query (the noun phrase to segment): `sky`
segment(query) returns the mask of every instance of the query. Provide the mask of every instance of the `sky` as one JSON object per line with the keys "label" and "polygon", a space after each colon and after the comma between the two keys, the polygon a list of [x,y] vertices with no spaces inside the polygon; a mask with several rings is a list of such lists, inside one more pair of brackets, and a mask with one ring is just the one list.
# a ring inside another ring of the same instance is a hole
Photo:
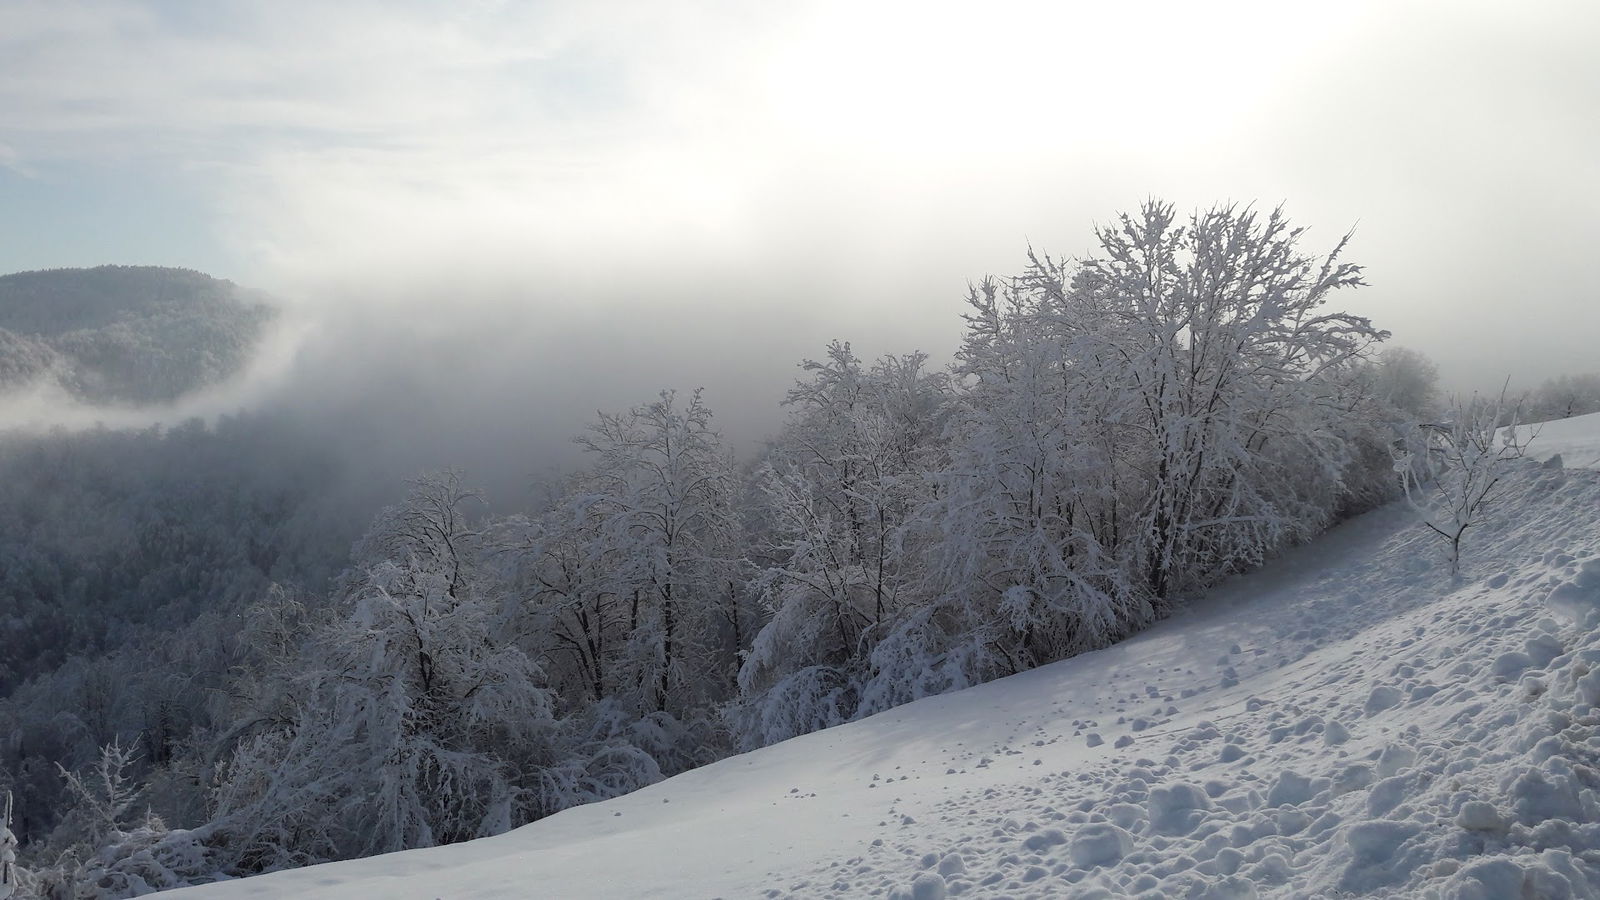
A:
{"label": "sky", "polygon": [[572,434],[588,412],[650,400],[657,388],[704,386],[723,419],[769,428],[796,363],[841,337],[867,356],[921,349],[943,359],[957,346],[967,282],[1021,269],[1028,245],[1063,256],[1089,253],[1092,227],[1154,195],[1191,210],[1224,201],[1284,206],[1319,251],[1356,229],[1346,258],[1366,265],[1370,286],[1339,300],[1437,361],[1448,387],[1476,390],[1600,368],[1600,53],[1600,3],[1572,2],[1117,3],[623,2],[173,2],[8,0],[0,19],[0,272],[110,263],[181,265],[271,291],[317,322],[321,357],[368,370],[397,358],[450,374],[459,393],[498,378],[479,403],[524,402],[530,429]]}

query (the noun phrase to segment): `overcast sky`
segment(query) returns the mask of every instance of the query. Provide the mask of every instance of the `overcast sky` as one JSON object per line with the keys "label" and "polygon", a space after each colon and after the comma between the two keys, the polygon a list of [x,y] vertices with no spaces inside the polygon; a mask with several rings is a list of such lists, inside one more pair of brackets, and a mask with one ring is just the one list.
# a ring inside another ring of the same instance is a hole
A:
{"label": "overcast sky", "polygon": [[1091,225],[1154,194],[1190,208],[1227,200],[1283,204],[1321,250],[1355,225],[1349,260],[1366,264],[1371,287],[1342,299],[1440,363],[1449,385],[1470,388],[1600,367],[1600,3],[1574,2],[775,3],[83,2],[7,0],[0,20],[0,272],[112,262],[184,265],[284,295],[317,312],[447,337],[437,347],[475,375],[514,371],[472,348],[484,345],[549,361],[527,392],[559,416],[641,400],[639,385],[708,386],[719,409],[771,409],[798,360],[840,336],[870,355],[921,348],[943,358],[956,346],[966,281],[1019,270],[1028,243],[1060,255],[1087,252]]}

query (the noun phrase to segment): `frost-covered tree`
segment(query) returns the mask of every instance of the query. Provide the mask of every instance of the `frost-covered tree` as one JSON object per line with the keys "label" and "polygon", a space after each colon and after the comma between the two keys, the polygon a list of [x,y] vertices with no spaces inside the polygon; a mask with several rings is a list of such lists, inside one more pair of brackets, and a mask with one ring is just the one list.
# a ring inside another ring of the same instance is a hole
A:
{"label": "frost-covered tree", "polygon": [[1371,363],[1372,386],[1376,397],[1414,421],[1427,421],[1436,416],[1438,400],[1438,371],[1434,363],[1424,354],[1407,347],[1394,346],[1383,349]]}
{"label": "frost-covered tree", "polygon": [[[603,527],[605,519],[590,514],[581,477],[567,498],[533,521],[514,517],[497,527],[502,556],[511,561],[507,575],[510,593],[521,599],[521,629],[528,652],[540,662],[556,695],[567,741],[566,760],[580,765],[581,774],[568,767],[559,778],[572,780],[562,791],[571,798],[602,799],[661,778],[663,769],[674,773],[706,760],[718,745],[703,732],[705,700],[685,706],[688,721],[654,707],[655,681],[637,664],[646,634],[634,634],[636,623],[650,619],[645,596],[615,576],[633,565]],[[731,667],[715,648],[691,663],[691,680],[702,683],[731,678]]]}
{"label": "frost-covered tree", "polygon": [[340,615],[310,636],[275,692],[296,698],[288,716],[267,717],[241,736],[221,773],[214,830],[242,870],[406,849],[496,833],[535,815],[543,801],[537,774],[549,761],[554,723],[551,698],[536,665],[515,644],[502,605],[481,565],[482,530],[470,512],[476,496],[463,488],[454,472],[418,479],[407,502],[385,511],[356,550],[356,563],[336,598]]}
{"label": "frost-covered tree", "polygon": [[1547,421],[1600,412],[1600,373],[1568,374],[1546,380],[1532,394],[1528,399],[1527,415],[1530,421]]}
{"label": "frost-covered tree", "polygon": [[91,846],[97,846],[103,838],[129,820],[143,787],[135,783],[128,771],[138,753],[113,741],[103,747],[95,762],[86,773],[73,772],[58,766],[73,802],[73,815],[81,821],[79,828]]}
{"label": "frost-covered tree", "polygon": [[[585,546],[573,549],[597,569],[603,582],[592,587],[622,609],[627,639],[613,672],[618,685],[609,695],[631,703],[635,712],[659,711],[680,717],[706,700],[726,693],[730,679],[703,664],[709,657],[727,658],[729,637],[719,625],[719,613],[729,601],[728,585],[738,572],[737,521],[732,505],[734,482],[732,464],[711,424],[712,413],[698,390],[684,404],[673,391],[664,391],[657,400],[619,414],[603,414],[578,441],[594,460],[571,499],[568,514]],[[605,629],[605,612],[597,610],[589,628]]]}
{"label": "frost-covered tree", "polygon": [[1453,397],[1447,423],[1419,425],[1407,443],[1395,453],[1394,468],[1401,482],[1407,502],[1418,514],[1422,524],[1445,542],[1452,575],[1459,575],[1465,533],[1485,520],[1498,496],[1508,463],[1525,455],[1527,442],[1537,436],[1520,427],[1521,402],[1507,400],[1504,390],[1496,399]]}
{"label": "frost-covered tree", "polygon": [[[1122,548],[1128,499],[1118,494],[1139,480],[1126,466],[1143,433],[1135,429],[1123,396],[1107,390],[1109,373],[1091,371],[1072,356],[1084,335],[1071,329],[1083,323],[1048,305],[1050,294],[1035,294],[1036,279],[1063,271],[1055,262],[1035,257],[1032,274],[1005,287],[990,279],[969,293],[968,333],[956,367],[965,384],[956,406],[947,482],[928,518],[932,581],[927,593],[939,599],[957,642],[940,648],[938,669],[881,661],[880,672],[908,669],[920,678],[935,675],[932,684],[907,684],[886,694],[895,701],[1016,671],[1095,646],[1151,616],[1150,597],[1128,573],[1133,561]],[[920,622],[901,638],[930,633]],[[908,652],[897,639],[892,649]]]}
{"label": "frost-covered tree", "polygon": [[1199,212],[1180,226],[1169,204],[1152,202],[1097,232],[1097,253],[1076,263],[1031,253],[1028,271],[1010,281],[987,281],[972,291],[946,486],[927,510],[928,605],[909,614],[875,650],[864,709],[874,709],[1029,667],[1113,640],[1158,614],[1182,595],[1261,560],[1275,549],[1315,533],[1335,515],[1352,452],[1347,370],[1368,346],[1386,336],[1361,317],[1324,309],[1333,292],[1362,284],[1359,267],[1340,261],[1343,240],[1326,256],[1301,251],[1302,234],[1278,209],[1266,216],[1232,206]]}
{"label": "frost-covered tree", "polygon": [[1342,473],[1342,497],[1336,513],[1343,518],[1400,497],[1400,486],[1392,471],[1392,449],[1407,438],[1419,424],[1438,421],[1437,368],[1425,355],[1405,347],[1388,347],[1376,355],[1330,369],[1328,382],[1334,390],[1333,400],[1344,412],[1344,433],[1351,456]]}
{"label": "frost-covered tree", "polygon": [[790,417],[756,473],[759,513],[773,542],[772,562],[756,580],[770,615],[741,670],[739,687],[747,700],[737,712],[747,743],[768,743],[851,717],[872,647],[886,635],[901,611],[909,573],[903,539],[906,522],[928,497],[929,474],[942,464],[942,423],[949,383],[943,374],[927,372],[924,353],[885,357],[868,366],[845,343],[833,342],[825,360],[801,363],[807,374],[787,395]]}
{"label": "frost-covered tree", "polygon": [[547,650],[549,674],[569,705],[581,702],[596,703],[621,690],[621,654],[629,635],[632,598],[618,593],[610,568],[620,563],[603,543],[597,518],[577,515],[569,504],[560,504],[536,521],[519,520],[502,525],[502,540],[515,550],[521,564],[517,576],[531,613],[530,624],[551,643]]}
{"label": "frost-covered tree", "polygon": [[1366,318],[1324,309],[1333,292],[1361,285],[1360,267],[1340,260],[1348,235],[1326,256],[1306,255],[1299,246],[1304,230],[1291,225],[1280,208],[1265,216],[1229,205],[1194,214],[1180,227],[1170,205],[1149,201],[1136,216],[1121,216],[1117,226],[1096,230],[1101,254],[1085,261],[1066,286],[1045,267],[1031,289],[1067,299],[1068,318],[1083,314],[1092,324],[1074,348],[1074,362],[1107,378],[1133,424],[1147,433],[1136,465],[1149,479],[1132,528],[1149,588],[1162,598],[1237,567],[1254,564],[1282,541],[1302,538],[1325,524],[1329,509],[1317,509],[1335,489],[1345,450],[1339,404],[1330,401],[1327,375],[1388,334],[1374,329]]}
{"label": "frost-covered tree", "polygon": [[[22,872],[13,867],[8,874],[17,896],[46,898],[69,897],[78,900],[114,900],[182,886],[210,875],[213,869],[207,848],[186,832],[170,830],[145,802],[149,785],[139,782],[132,773],[138,752],[113,742],[102,747],[94,761],[80,772],[60,769],[72,807],[48,843],[35,851],[32,871]],[[4,858],[4,841],[0,839],[0,858]]]}

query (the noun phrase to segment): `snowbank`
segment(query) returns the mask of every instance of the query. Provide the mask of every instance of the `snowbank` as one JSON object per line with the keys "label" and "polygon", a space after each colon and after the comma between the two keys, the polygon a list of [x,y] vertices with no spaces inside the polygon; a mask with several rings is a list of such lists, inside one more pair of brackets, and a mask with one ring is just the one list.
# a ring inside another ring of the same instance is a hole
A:
{"label": "snowbank", "polygon": [[1469,534],[1461,580],[1451,580],[1440,547],[1397,505],[1362,517],[1255,573],[1231,581],[1189,610],[1122,644],[971,690],[934,698],[699,769],[616,800],[567,811],[498,838],[270,875],[179,892],[186,898],[301,897],[943,897],[947,896],[1217,898],[1326,895],[1336,891],[1409,898],[1598,897],[1600,884],[1600,473],[1520,464],[1492,522]]}

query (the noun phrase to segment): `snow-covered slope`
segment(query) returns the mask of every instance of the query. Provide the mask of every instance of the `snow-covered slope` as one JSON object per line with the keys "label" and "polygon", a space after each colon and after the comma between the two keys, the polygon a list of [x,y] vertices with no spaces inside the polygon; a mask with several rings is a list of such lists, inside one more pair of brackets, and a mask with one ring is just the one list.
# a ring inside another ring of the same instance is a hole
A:
{"label": "snow-covered slope", "polygon": [[723,761],[616,800],[571,810],[494,839],[275,874],[181,892],[185,898],[300,897],[989,897],[1323,897],[1345,892],[1401,897],[1594,897],[1600,890],[1600,612],[1600,473],[1552,468],[1521,463],[1493,521],[1469,534],[1462,579],[1452,583],[1440,549],[1400,505],[1380,510],[1219,589],[1191,609],[1118,646]]}
{"label": "snow-covered slope", "polygon": [[1568,468],[1600,468],[1600,412],[1587,415],[1550,421],[1519,428],[1520,436],[1525,438],[1531,433],[1533,438],[1529,445],[1529,455],[1539,459],[1547,459],[1559,454]]}

